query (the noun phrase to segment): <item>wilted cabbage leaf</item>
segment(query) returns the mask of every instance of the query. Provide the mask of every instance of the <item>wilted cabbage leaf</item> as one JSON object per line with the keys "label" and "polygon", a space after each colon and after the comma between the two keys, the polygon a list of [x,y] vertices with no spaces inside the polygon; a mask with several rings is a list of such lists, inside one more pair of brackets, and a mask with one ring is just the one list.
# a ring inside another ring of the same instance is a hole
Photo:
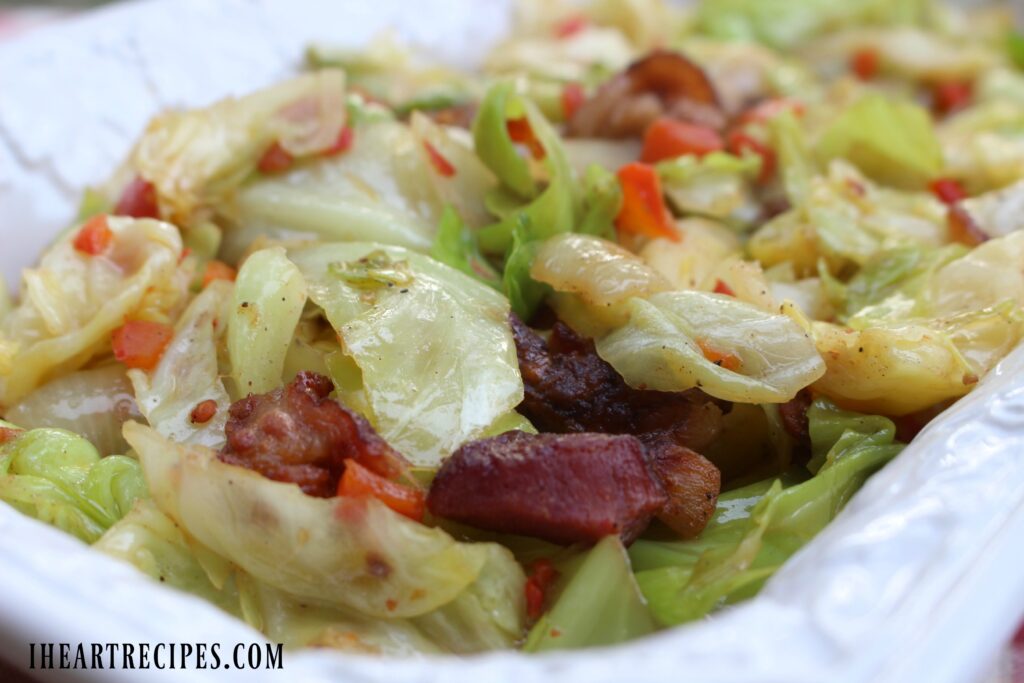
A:
{"label": "wilted cabbage leaf", "polygon": [[304,75],[237,99],[226,99],[204,109],[165,113],[154,118],[131,154],[129,163],[140,176],[154,185],[158,195],[161,215],[180,225],[189,225],[194,222],[196,210],[219,206],[254,171],[261,156],[275,142],[294,157],[308,156],[330,148],[337,140],[346,118],[344,75],[340,70],[327,69]]}
{"label": "wilted cabbage leaf", "polygon": [[91,256],[74,249],[75,230],[64,237],[43,256],[37,268],[24,270],[21,303],[0,322],[0,405],[11,405],[47,379],[78,369],[97,353],[108,346],[111,332],[130,317],[166,320],[184,299],[187,275],[178,265],[182,247],[180,235],[174,226],[153,220],[110,217],[107,223],[113,235],[112,245],[104,255]]}
{"label": "wilted cabbage leaf", "polygon": [[422,146],[408,126],[397,122],[384,121],[355,126],[351,147],[341,154],[304,164],[282,174],[257,178],[241,187],[236,200],[237,222],[243,230],[259,233],[281,231],[327,240],[351,241],[358,240],[394,244],[424,251],[428,249],[442,206],[430,184],[422,182],[432,171],[425,160]]}
{"label": "wilted cabbage leaf", "polygon": [[459,616],[480,608],[474,628],[511,629],[506,644],[519,632],[523,605],[507,598],[522,590],[524,575],[509,551],[491,544],[458,543],[441,529],[429,528],[400,515],[371,497],[320,499],[303,494],[298,487],[264,478],[259,473],[220,462],[213,451],[203,447],[173,444],[148,427],[129,422],[124,433],[139,455],[153,498],[161,511],[177,523],[189,536],[260,581],[309,604],[351,611],[363,616],[383,619],[421,617],[446,606],[456,611],[440,623],[454,624]]}
{"label": "wilted cabbage leaf", "polygon": [[477,436],[500,416],[511,410],[522,400],[523,391],[514,344],[507,323],[509,304],[501,294],[466,275],[425,256],[399,248],[366,243],[328,244],[289,253],[305,277],[311,300],[321,307],[341,338],[343,351],[354,360],[361,372],[363,386],[373,412],[367,416],[385,439],[416,464],[435,466],[465,441]]}
{"label": "wilted cabbage leaf", "polygon": [[894,442],[895,428],[890,420],[840,411],[833,405],[819,398],[807,412],[818,468],[815,477],[801,483],[784,486],[780,480],[760,482],[720,495],[716,514],[699,538],[689,541],[664,542],[639,540],[630,550],[639,585],[657,621],[666,627],[698,619],[723,604],[753,595],[786,560],[827,525],[871,474],[898,454],[903,446]]}
{"label": "wilted cabbage leaf", "polygon": [[298,268],[287,258],[284,248],[272,247],[251,254],[239,270],[235,284],[230,313],[227,319],[227,342],[233,378],[239,395],[267,393],[281,385],[286,356],[307,299],[306,283]]}
{"label": "wilted cabbage leaf", "polygon": [[571,576],[565,580],[557,598],[549,611],[541,617],[531,630],[523,647],[526,652],[540,652],[618,644],[656,631],[656,625],[634,578],[626,551],[618,537],[608,536],[601,540],[580,559],[576,561]]}
{"label": "wilted cabbage leaf", "polygon": [[[772,314],[728,296],[691,291],[676,291],[655,294],[645,299],[635,298],[630,301],[629,323],[597,341],[597,352],[618,371],[631,386],[677,392],[696,387],[717,398],[746,403],[781,403],[789,400],[801,389],[823,376],[825,366],[809,334],[791,316]],[[721,359],[734,358],[737,366],[729,370]]]}
{"label": "wilted cabbage leaf", "polygon": [[657,164],[664,192],[675,208],[683,215],[694,214],[706,216],[745,227],[757,219],[761,210],[753,195],[750,181],[758,176],[762,163],[761,157],[754,155],[739,157],[722,152],[713,152],[702,157],[687,155]]}
{"label": "wilted cabbage leaf", "polygon": [[104,531],[127,513],[136,499],[146,495],[146,489],[139,463],[134,459],[117,455],[101,458],[95,447],[81,437],[61,429],[33,429],[22,433],[0,446],[0,499],[27,515],[56,527],[88,543],[95,541]]}
{"label": "wilted cabbage leaf", "polygon": [[[233,288],[230,282],[216,279],[210,283],[190,304],[176,324],[174,336],[156,367],[149,371],[134,369],[129,372],[139,409],[153,428],[166,437],[180,443],[194,443],[216,448],[222,446],[226,440],[224,432],[230,400],[222,381],[218,365],[218,344],[223,334]],[[216,412],[207,422],[196,424],[190,417],[197,404],[210,399],[216,404]]]}
{"label": "wilted cabbage leaf", "polygon": [[1022,335],[1021,313],[1015,303],[1008,301],[1001,305],[934,319],[912,319],[894,322],[873,322],[859,331],[821,321],[812,324],[815,341],[828,370],[814,385],[817,391],[853,409],[890,415],[902,415],[929,407],[941,401],[965,395],[990,368],[1017,345]]}
{"label": "wilted cabbage leaf", "polygon": [[939,175],[943,167],[942,150],[933,130],[931,116],[927,111],[914,103],[888,98],[881,94],[873,93],[863,97],[840,114],[823,133],[818,143],[819,154],[825,159],[843,158],[853,163],[869,176],[882,183],[908,189],[918,189]]}
{"label": "wilted cabbage leaf", "polygon": [[64,429],[80,435],[93,444],[102,455],[124,453],[128,447],[121,434],[122,424],[127,420],[141,418],[125,367],[118,362],[59,376],[31,392],[19,402],[5,411],[6,418],[26,429],[49,427]]}

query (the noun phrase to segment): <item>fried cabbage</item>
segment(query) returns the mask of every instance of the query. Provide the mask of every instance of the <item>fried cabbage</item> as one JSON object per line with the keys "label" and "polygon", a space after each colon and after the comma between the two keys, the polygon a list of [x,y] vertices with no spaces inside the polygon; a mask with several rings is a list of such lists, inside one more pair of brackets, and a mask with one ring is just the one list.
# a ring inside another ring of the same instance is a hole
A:
{"label": "fried cabbage", "polygon": [[[677,392],[696,387],[717,398],[746,403],[780,403],[792,399],[799,390],[820,378],[825,373],[825,366],[808,332],[795,319],[783,314],[772,314],[727,296],[691,291],[675,291],[655,294],[645,299],[635,298],[629,302],[629,323],[596,342],[598,354],[615,368],[631,386]],[[709,357],[712,353],[737,359],[737,367],[730,369]]]}
{"label": "fried cabbage", "polygon": [[[364,243],[329,244],[289,252],[289,256],[306,278],[310,299],[322,309],[340,337],[344,353],[358,366],[372,413],[366,416],[388,442],[417,465],[436,466],[467,439],[475,438],[496,419],[516,407],[524,394],[514,345],[507,323],[509,303],[500,293],[466,275],[425,256],[400,248]],[[408,352],[414,342],[417,353]]]}
{"label": "fried cabbage", "polygon": [[106,221],[113,236],[111,245],[106,255],[92,256],[76,250],[73,244],[76,232],[72,231],[45,253],[37,268],[24,270],[21,303],[0,322],[0,406],[13,404],[47,380],[79,368],[108,346],[111,333],[129,317],[163,320],[170,319],[184,300],[188,274],[178,267],[183,245],[178,230],[171,225],[154,220],[111,217]]}

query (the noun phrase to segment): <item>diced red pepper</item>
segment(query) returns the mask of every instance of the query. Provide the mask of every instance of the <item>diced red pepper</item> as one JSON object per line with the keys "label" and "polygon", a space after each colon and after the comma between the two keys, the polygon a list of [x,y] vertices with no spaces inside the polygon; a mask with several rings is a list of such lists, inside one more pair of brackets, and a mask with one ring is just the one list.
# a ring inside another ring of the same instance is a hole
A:
{"label": "diced red pepper", "polygon": [[2,445],[13,440],[23,433],[22,430],[3,427],[0,427],[0,445]]}
{"label": "diced red pepper", "polygon": [[156,189],[153,184],[147,181],[140,176],[136,176],[124,189],[120,198],[113,211],[115,215],[129,216],[137,218],[160,218]]}
{"label": "diced red pepper", "polygon": [[680,241],[680,236],[674,226],[670,213],[664,202],[659,178],[654,167],[640,162],[633,162],[620,168],[617,175],[622,190],[623,198],[622,205],[615,220],[616,227],[623,231],[651,237],[665,237],[673,241]]}
{"label": "diced red pepper", "polygon": [[949,178],[940,178],[933,181],[929,184],[929,188],[934,195],[944,203],[951,205],[968,197],[967,193],[956,179]]}
{"label": "diced red pepper", "polygon": [[850,59],[850,68],[859,79],[867,81],[872,79],[878,74],[880,63],[880,57],[878,52],[871,48],[863,48],[854,52]]}
{"label": "diced red pepper", "polygon": [[743,112],[736,121],[740,125],[765,122],[789,110],[799,117],[803,116],[805,112],[805,107],[802,102],[784,98],[773,98],[764,101]]}
{"label": "diced red pepper", "polygon": [[543,146],[534,134],[528,120],[524,117],[507,120],[506,127],[509,135],[513,142],[519,143],[525,145],[530,151],[532,157],[539,160],[545,158],[545,151]]}
{"label": "diced red pepper", "polygon": [[112,346],[115,358],[130,368],[136,369],[151,370],[159,363],[164,351],[173,338],[173,328],[165,324],[141,320],[130,320],[112,333]]}
{"label": "diced red pepper", "polygon": [[530,619],[538,619],[543,613],[547,593],[559,576],[559,572],[554,567],[550,560],[540,559],[533,563],[530,574],[524,587],[527,606],[527,614]]}
{"label": "diced red pepper", "polygon": [[109,227],[106,215],[100,214],[89,219],[80,229],[73,242],[74,248],[80,252],[92,256],[99,255],[108,249],[113,240],[113,234]]}
{"label": "diced red pepper", "polygon": [[210,284],[213,280],[222,280],[235,281],[237,274],[236,270],[230,266],[218,260],[212,260],[207,262],[203,276],[202,284],[204,288]]}
{"label": "diced red pepper", "polygon": [[567,38],[585,29],[589,24],[587,17],[581,14],[575,14],[564,19],[555,24],[554,29],[554,34],[559,38]]}
{"label": "diced red pepper", "polygon": [[950,231],[950,240],[974,247],[988,240],[990,236],[980,228],[971,216],[958,202],[949,206],[947,213],[947,219]]}
{"label": "diced red pepper", "polygon": [[947,81],[934,86],[932,91],[933,95],[933,107],[937,114],[946,115],[964,108],[970,104],[973,97],[973,86],[971,82],[963,81]]}
{"label": "diced red pepper", "polygon": [[715,129],[667,118],[660,118],[649,125],[645,132],[640,160],[645,163],[654,163],[667,159],[689,154],[703,156],[711,152],[722,150],[724,146],[722,138]]}
{"label": "diced red pepper", "polygon": [[455,167],[442,155],[436,149],[431,143],[425,141],[424,144],[426,150],[431,164],[436,171],[441,175],[445,177],[451,177],[455,175],[456,171]]}
{"label": "diced red pepper", "polygon": [[720,279],[716,279],[716,284],[712,292],[725,295],[735,297],[736,295],[733,289],[726,283]]}
{"label": "diced red pepper", "polygon": [[338,495],[349,497],[365,496],[375,498],[396,512],[417,521],[422,520],[425,508],[425,495],[423,491],[387,479],[371,471],[354,460],[345,460],[345,468],[338,487]]}
{"label": "diced red pepper", "polygon": [[199,402],[190,413],[190,419],[193,424],[204,424],[210,421],[216,414],[218,409],[216,401],[212,399],[209,399]]}
{"label": "diced red pepper", "polygon": [[294,164],[294,157],[286,150],[281,145],[276,141],[268,147],[257,163],[257,167],[260,172],[266,174],[273,174],[282,172],[287,170]]}
{"label": "diced red pepper", "polygon": [[742,155],[744,150],[749,150],[760,156],[762,161],[758,182],[762,184],[769,182],[775,174],[777,163],[775,151],[743,131],[735,130],[728,135],[727,142],[727,148],[729,152],[737,156]]}
{"label": "diced red pepper", "polygon": [[324,150],[321,154],[323,156],[333,156],[341,154],[350,149],[353,143],[354,135],[353,129],[346,125],[341,130],[334,144],[330,147]]}
{"label": "diced red pepper", "polygon": [[564,117],[567,120],[571,119],[576,112],[584,104],[586,97],[584,89],[582,85],[578,83],[566,83],[563,87],[561,95],[561,104]]}
{"label": "diced red pepper", "polygon": [[742,366],[742,362],[740,358],[734,354],[716,349],[707,342],[703,340],[697,340],[697,344],[707,360],[727,370],[734,372],[738,372]]}

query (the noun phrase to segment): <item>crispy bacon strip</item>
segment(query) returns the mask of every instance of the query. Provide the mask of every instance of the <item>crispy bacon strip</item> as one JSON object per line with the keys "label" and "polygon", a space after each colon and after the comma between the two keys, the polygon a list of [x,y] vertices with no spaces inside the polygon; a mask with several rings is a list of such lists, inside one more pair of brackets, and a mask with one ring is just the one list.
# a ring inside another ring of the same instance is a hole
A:
{"label": "crispy bacon strip", "polygon": [[567,132],[572,136],[613,138],[640,137],[649,125],[659,118],[667,117],[719,130],[725,126],[726,119],[717,94],[709,78],[699,66],[678,52],[666,50],[654,50],[605,83],[592,97],[577,108],[568,121]]}
{"label": "crispy bacon strip", "polygon": [[513,315],[510,319],[525,390],[525,398],[518,408],[541,432],[561,433],[592,432],[635,435],[643,444],[649,461],[656,474],[665,482],[671,501],[660,518],[686,537],[698,534],[713,512],[720,485],[720,475],[716,467],[696,452],[710,444],[721,430],[723,413],[731,407],[729,403],[716,400],[697,390],[676,393],[634,389],[606,362],[597,355],[592,341],[580,337],[564,324],[556,321],[547,342]]}
{"label": "crispy bacon strip", "polygon": [[311,372],[302,372],[287,386],[266,394],[251,395],[231,405],[226,427],[227,443],[219,455],[222,461],[254,470],[271,479],[298,484],[305,493],[322,498],[336,495],[346,459],[352,459],[370,471],[390,479],[402,476],[408,469],[407,461],[378,435],[365,419],[329,398],[334,385],[328,377]]}
{"label": "crispy bacon strip", "polygon": [[619,535],[625,544],[632,542],[646,527],[654,515],[664,508],[668,500],[660,481],[650,473],[642,444],[635,437],[598,434],[535,435],[515,431],[465,444],[444,463],[432,483],[427,500],[428,509],[435,515],[487,530],[538,537],[557,543],[595,542],[608,535]]}

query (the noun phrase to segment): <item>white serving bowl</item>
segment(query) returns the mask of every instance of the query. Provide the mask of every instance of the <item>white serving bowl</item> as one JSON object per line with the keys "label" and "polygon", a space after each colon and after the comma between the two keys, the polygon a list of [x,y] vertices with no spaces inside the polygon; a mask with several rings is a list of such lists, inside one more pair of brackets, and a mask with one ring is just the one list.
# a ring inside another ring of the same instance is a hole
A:
{"label": "white serving bowl", "polygon": [[[321,651],[286,653],[283,671],[142,671],[50,672],[52,679],[133,680],[163,677],[176,680],[321,681],[488,681],[514,683],[554,680],[598,683],[623,681],[937,683],[972,682],[994,658],[1024,609],[1024,351],[1018,348],[967,397],[928,427],[900,457],[872,478],[832,525],[798,554],[769,583],[758,598],[698,623],[613,648],[540,656],[499,653],[470,658],[386,660]],[[315,40],[359,46],[385,27],[451,61],[473,62],[507,26],[508,0],[378,0],[327,3],[310,0],[232,0],[224,2],[152,0],[107,8],[35,32],[0,49],[0,268],[10,284],[69,220],[81,188],[107,177],[151,115],[166,107],[194,106],[248,91],[295,72],[306,43]],[[0,505],[0,652],[8,661],[27,667],[29,642],[250,642],[261,639],[258,633],[199,599],[156,584],[127,565],[90,550],[75,539]]]}

